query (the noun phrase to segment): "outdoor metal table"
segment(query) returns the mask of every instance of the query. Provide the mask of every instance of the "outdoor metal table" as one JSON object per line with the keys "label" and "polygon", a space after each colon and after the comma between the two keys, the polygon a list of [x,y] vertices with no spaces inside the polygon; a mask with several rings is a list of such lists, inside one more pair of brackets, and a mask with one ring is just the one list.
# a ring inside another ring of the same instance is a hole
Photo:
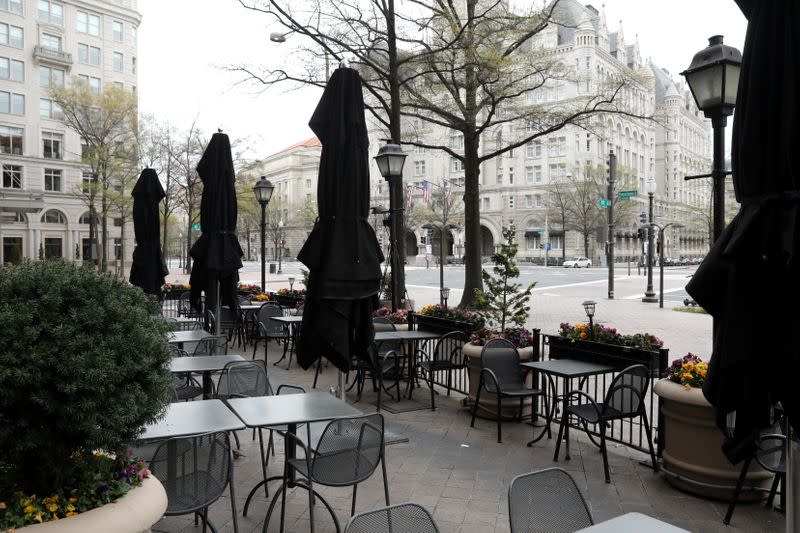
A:
{"label": "outdoor metal table", "polygon": [[[569,359],[549,359],[549,360],[526,362],[520,365],[526,369],[541,372],[547,376],[553,391],[557,391],[552,380],[554,376],[564,379],[563,408],[566,413],[569,400],[569,395],[572,391],[572,379],[577,378],[582,378],[616,371],[615,367],[608,365]],[[565,459],[570,460],[569,431],[569,424],[564,428],[565,448]],[[530,441],[527,446],[532,446],[534,441]],[[554,397],[554,407],[556,399]]]}
{"label": "outdoor metal table", "polygon": [[166,336],[167,343],[176,344],[179,348],[183,348],[184,343],[198,342],[204,338],[210,336],[210,334],[204,330],[191,330],[187,331],[175,331],[169,332]]}
{"label": "outdoor metal table", "polygon": [[285,359],[288,352],[290,355],[296,345],[297,337],[299,330],[298,326],[302,323],[303,317],[302,315],[290,315],[288,316],[284,316],[270,317],[271,320],[278,322],[289,328],[290,346],[280,359],[279,359],[272,365],[274,366],[278,365],[281,361]]}
{"label": "outdoor metal table", "polygon": [[199,323],[196,318],[182,317],[176,317],[170,319],[170,323],[176,326],[177,329],[173,331],[182,331],[187,330],[187,328]]}
{"label": "outdoor metal table", "polygon": [[203,391],[203,398],[208,399],[213,391],[211,379],[211,373],[223,370],[227,363],[235,361],[243,361],[244,359],[240,354],[228,354],[226,355],[179,357],[173,358],[170,363],[170,371],[173,373],[202,373]]}
{"label": "outdoor metal table", "polygon": [[634,533],[688,533],[688,530],[683,529],[640,513],[632,512],[611,519],[580,530],[580,532],[595,533],[625,533],[629,532]]}
{"label": "outdoor metal table", "polygon": [[[362,412],[329,393],[313,392],[304,394],[291,394],[279,396],[268,396],[241,398],[234,398],[227,400],[229,406],[247,427],[255,428],[287,426],[288,432],[296,434],[298,424],[318,422],[361,415]],[[299,486],[308,489],[307,484],[297,481],[295,471],[287,462],[296,457],[296,444],[290,444],[289,439],[284,438],[285,464],[288,469],[289,488]],[[267,477],[264,452],[263,439],[260,439],[263,479],[249,493],[245,503],[243,515],[247,515],[250,502],[258,488],[274,480],[283,480],[283,476]],[[273,496],[264,525],[265,531],[277,500],[283,490],[282,486]],[[334,512],[326,500],[315,491],[315,495],[320,499],[333,515]],[[280,531],[283,531],[283,517],[282,515]]]}
{"label": "outdoor metal table", "polygon": [[384,331],[376,332],[374,341],[378,343],[386,341],[396,341],[413,343],[409,351],[409,367],[407,390],[408,398],[411,399],[414,385],[417,347],[419,342],[439,339],[442,335],[441,333],[419,330],[398,330],[394,331]]}
{"label": "outdoor metal table", "polygon": [[232,431],[244,429],[246,425],[220,400],[213,399],[187,402],[175,402],[168,405],[165,417],[160,420],[146,426],[140,440],[155,440],[221,431]]}

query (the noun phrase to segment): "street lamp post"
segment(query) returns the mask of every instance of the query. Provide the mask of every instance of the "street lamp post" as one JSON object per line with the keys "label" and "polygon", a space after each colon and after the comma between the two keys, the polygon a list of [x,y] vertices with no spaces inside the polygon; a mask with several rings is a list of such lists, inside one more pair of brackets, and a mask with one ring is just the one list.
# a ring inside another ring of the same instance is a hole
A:
{"label": "street lamp post", "polygon": [[282,219],[278,222],[278,247],[277,251],[278,259],[278,266],[277,273],[282,275],[282,259],[284,243],[284,234],[283,229],[284,223]]}
{"label": "street lamp post", "polygon": [[661,227],[653,222],[652,226],[659,228],[659,255],[660,277],[659,303],[659,307],[663,309],[664,285],[664,252],[666,235],[665,234],[666,229],[671,226],[674,228],[681,228],[685,227],[683,224],[675,222],[670,222]]}
{"label": "street lamp post", "polygon": [[649,210],[647,230],[648,247],[647,256],[647,287],[642,301],[652,303],[658,302],[653,287],[653,264],[654,254],[653,250],[654,244],[654,196],[657,187],[656,182],[652,177],[646,183],[645,188],[648,195],[649,206]]}
{"label": "street lamp post", "polygon": [[446,312],[447,308],[447,302],[449,298],[450,288],[446,287],[442,287],[440,290],[440,294],[443,304],[443,308]]}
{"label": "street lamp post", "polygon": [[596,302],[592,300],[587,300],[582,303],[586,314],[589,320],[589,332],[590,340],[594,340],[593,317],[595,313]]}
{"label": "street lamp post", "polygon": [[399,145],[393,141],[389,141],[381,147],[374,158],[381,174],[387,182],[389,190],[390,246],[391,283],[391,303],[393,313],[399,308],[402,296],[400,292],[400,272],[403,267],[401,263],[402,259],[397,252],[397,231],[399,219],[403,216],[403,210],[402,198],[398,198],[397,190],[402,188],[395,187],[397,180],[402,181],[402,172],[406,156]]}
{"label": "street lamp post", "polygon": [[712,119],[713,137],[713,168],[711,174],[685,177],[689,179],[712,177],[713,183],[713,236],[715,242],[721,234],[725,223],[724,216],[724,178],[729,172],[724,169],[725,135],[725,128],[727,124],[727,117],[733,113],[736,101],[742,57],[739,50],[723,44],[723,36],[716,35],[709,38],[709,46],[695,55],[688,69],[681,73],[685,77],[699,109],[704,112],[705,117]]}
{"label": "street lamp post", "polygon": [[265,269],[265,258],[266,250],[265,246],[266,232],[266,209],[268,204],[271,199],[274,190],[274,186],[263,175],[253,188],[255,196],[261,207],[261,287],[262,293],[265,293],[266,270]]}
{"label": "street lamp post", "polygon": [[420,226],[424,229],[439,231],[440,241],[440,255],[439,259],[440,275],[440,304],[445,305],[444,301],[445,299],[443,295],[444,293],[444,265],[446,261],[445,230],[458,229],[458,226],[451,224],[442,224],[438,222],[434,223],[427,223]]}
{"label": "street lamp post", "polygon": [[288,281],[290,285],[290,292],[293,292],[293,285],[295,281],[295,277],[290,276],[289,278],[288,276]]}

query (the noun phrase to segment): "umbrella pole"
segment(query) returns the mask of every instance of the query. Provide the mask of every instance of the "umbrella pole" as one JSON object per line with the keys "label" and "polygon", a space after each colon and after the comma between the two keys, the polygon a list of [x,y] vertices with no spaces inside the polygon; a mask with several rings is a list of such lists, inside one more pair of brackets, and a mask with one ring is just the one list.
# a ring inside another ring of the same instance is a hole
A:
{"label": "umbrella pole", "polygon": [[346,401],[346,393],[345,373],[339,370],[338,385],[338,392],[337,396],[343,401]]}
{"label": "umbrella pole", "polygon": [[220,283],[217,277],[216,284],[216,299],[215,320],[215,330],[214,335],[220,335],[221,310],[220,287]]}
{"label": "umbrella pole", "polygon": [[786,455],[786,469],[784,485],[781,489],[786,495],[785,501],[786,531],[791,532],[800,531],[800,514],[797,513],[800,508],[800,444],[797,439],[797,436],[793,428],[787,424]]}

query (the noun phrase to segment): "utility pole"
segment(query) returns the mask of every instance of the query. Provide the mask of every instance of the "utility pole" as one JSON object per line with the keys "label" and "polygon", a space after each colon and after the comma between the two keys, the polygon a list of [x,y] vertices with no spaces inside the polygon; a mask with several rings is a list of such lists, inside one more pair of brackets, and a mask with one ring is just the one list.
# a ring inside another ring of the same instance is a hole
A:
{"label": "utility pole", "polygon": [[616,156],[611,149],[609,156],[609,171],[607,192],[608,206],[608,227],[607,250],[608,272],[608,299],[614,299],[614,226],[613,211],[615,202],[614,193],[616,177]]}

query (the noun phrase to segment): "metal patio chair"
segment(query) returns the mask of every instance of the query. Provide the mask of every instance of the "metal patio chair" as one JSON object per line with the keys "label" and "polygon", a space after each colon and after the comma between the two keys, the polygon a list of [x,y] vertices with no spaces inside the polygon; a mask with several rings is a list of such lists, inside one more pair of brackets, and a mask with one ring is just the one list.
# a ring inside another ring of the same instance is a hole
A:
{"label": "metal patio chair", "polygon": [[[264,360],[267,361],[268,357],[268,345],[271,340],[276,340],[279,344],[283,343],[283,355],[285,358],[289,345],[290,337],[288,329],[285,325],[270,318],[284,316],[283,308],[277,302],[265,302],[259,309],[256,318],[256,334],[253,339],[253,358],[254,360],[259,341],[264,341]],[[291,362],[291,353],[290,358],[289,365]]]}
{"label": "metal patio chair", "polygon": [[509,521],[511,533],[570,533],[590,526],[594,523],[586,501],[569,473],[559,468],[551,468],[519,475],[511,481],[508,492]]}
{"label": "metal patio chair", "polygon": [[457,330],[444,335],[437,340],[433,352],[430,356],[422,350],[417,351],[419,361],[417,367],[427,379],[430,390],[431,402],[431,410],[435,410],[434,375],[438,372],[447,372],[447,395],[450,395],[452,379],[452,372],[464,369],[468,366],[463,353],[463,347],[468,341],[466,334]]}
{"label": "metal patio chair", "polygon": [[351,517],[345,529],[345,533],[439,533],[438,528],[429,512],[423,507],[414,503],[402,503],[359,513]]}
{"label": "metal patio chair", "polygon": [[194,356],[226,355],[228,352],[228,340],[226,335],[212,335],[203,338],[199,341],[198,341],[192,354]]}
{"label": "metal patio chair", "polygon": [[[188,373],[183,373],[177,374],[173,373],[173,396],[172,401],[183,401],[193,399],[203,395],[203,388],[201,384]],[[183,350],[172,344],[168,344],[172,358],[183,357],[188,357],[188,354]]]}

